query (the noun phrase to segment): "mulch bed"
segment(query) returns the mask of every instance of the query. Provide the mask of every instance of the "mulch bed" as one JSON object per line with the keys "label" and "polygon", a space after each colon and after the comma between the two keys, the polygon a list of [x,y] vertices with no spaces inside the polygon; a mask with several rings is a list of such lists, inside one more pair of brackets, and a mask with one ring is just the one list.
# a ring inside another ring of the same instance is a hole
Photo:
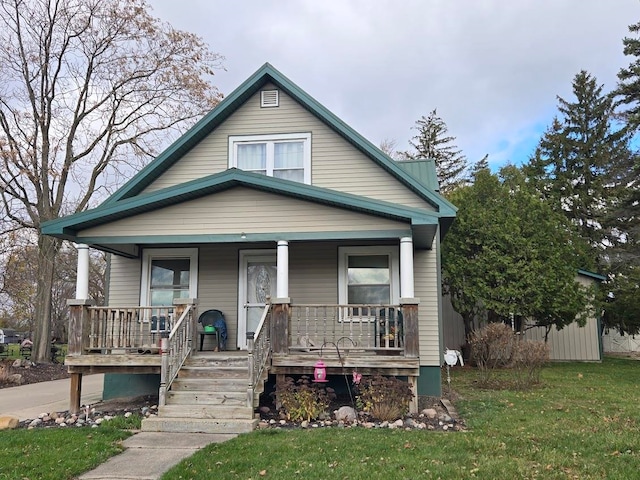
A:
{"label": "mulch bed", "polygon": [[53,380],[68,378],[67,367],[62,364],[54,364],[44,363],[36,364],[29,362],[26,366],[13,367],[15,360],[11,359],[3,359],[0,363],[0,388],[7,388],[16,386],[16,383],[8,380],[9,376],[14,374],[18,374],[22,376],[21,381],[21,385],[36,383]]}

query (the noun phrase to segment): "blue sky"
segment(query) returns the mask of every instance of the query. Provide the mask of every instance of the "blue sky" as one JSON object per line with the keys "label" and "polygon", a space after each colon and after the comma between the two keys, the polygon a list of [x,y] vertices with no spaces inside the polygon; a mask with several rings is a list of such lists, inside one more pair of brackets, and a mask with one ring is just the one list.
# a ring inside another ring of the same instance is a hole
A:
{"label": "blue sky", "polygon": [[267,61],[375,144],[387,139],[396,141],[398,150],[406,149],[416,120],[436,108],[469,161],[477,161],[487,153],[493,169],[509,162],[519,164],[526,160],[556,112],[556,94],[571,100],[571,80],[582,68],[594,75],[607,91],[615,87],[617,70],[629,63],[622,53],[622,41],[630,24],[640,21],[640,0],[248,0],[189,0],[181,3],[173,0],[149,0],[155,15],[177,27],[197,34],[206,40],[213,50],[225,56],[225,68],[213,80],[223,93],[229,93]]}

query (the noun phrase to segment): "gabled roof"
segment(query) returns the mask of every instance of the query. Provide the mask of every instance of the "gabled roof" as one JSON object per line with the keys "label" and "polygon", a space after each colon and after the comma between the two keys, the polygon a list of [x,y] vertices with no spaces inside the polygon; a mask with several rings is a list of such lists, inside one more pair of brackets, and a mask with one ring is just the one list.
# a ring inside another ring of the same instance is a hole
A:
{"label": "gabled roof", "polygon": [[41,228],[41,233],[72,241],[79,241],[78,233],[83,230],[208,195],[239,186],[243,186],[259,190],[368,214],[403,221],[410,223],[416,235],[415,245],[429,249],[438,225],[443,236],[453,218],[443,216],[438,212],[398,205],[393,203],[370,199],[359,196],[248,172],[233,168],[223,172],[160,190],[113,202],[103,204],[97,208],[44,223]]}
{"label": "gabled roof", "polygon": [[606,281],[607,277],[603,275],[583,269],[578,269],[578,274],[591,278],[598,281]]}
{"label": "gabled roof", "polygon": [[186,153],[223,122],[245,102],[266,84],[271,83],[283,90],[307,110],[402,183],[429,203],[444,217],[455,217],[456,207],[420,181],[416,181],[412,176],[380,150],[319,103],[267,62],[189,130],[109,198],[102,205],[113,205],[121,201],[138,195]]}
{"label": "gabled roof", "polygon": [[435,163],[434,159],[420,159],[416,160],[407,160],[397,161],[397,165],[428,189],[438,192],[439,190],[439,185]]}

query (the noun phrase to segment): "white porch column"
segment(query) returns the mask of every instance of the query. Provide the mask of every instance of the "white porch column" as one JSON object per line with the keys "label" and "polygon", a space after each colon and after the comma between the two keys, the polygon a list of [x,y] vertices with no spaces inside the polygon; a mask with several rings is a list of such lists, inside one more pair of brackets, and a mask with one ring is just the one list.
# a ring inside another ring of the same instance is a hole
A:
{"label": "white porch column", "polygon": [[78,252],[76,286],[76,299],[88,299],[89,295],[88,291],[89,287],[89,246],[85,244],[75,244]]}
{"label": "white porch column", "polygon": [[277,283],[276,294],[277,298],[282,299],[289,297],[288,285],[289,281],[289,264],[288,245],[288,241],[280,240],[277,244]]}
{"label": "white porch column", "polygon": [[400,270],[401,274],[400,281],[400,298],[414,298],[414,276],[413,253],[413,245],[411,237],[404,237],[400,239]]}

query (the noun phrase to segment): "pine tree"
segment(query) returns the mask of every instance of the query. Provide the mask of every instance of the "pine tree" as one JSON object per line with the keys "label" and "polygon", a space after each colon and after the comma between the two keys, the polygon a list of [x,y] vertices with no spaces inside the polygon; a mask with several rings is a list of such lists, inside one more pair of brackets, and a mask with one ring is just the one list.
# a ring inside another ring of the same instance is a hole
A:
{"label": "pine tree", "polygon": [[622,192],[621,185],[611,181],[611,173],[630,157],[628,136],[624,130],[613,128],[614,108],[612,97],[603,93],[603,86],[597,84],[597,80],[584,70],[574,76],[573,85],[574,103],[558,97],[559,115],[545,132],[528,164],[523,169],[530,182],[551,204],[555,210],[564,214],[579,228],[580,233],[596,250],[595,255],[601,254],[605,246],[610,244],[606,223],[607,213]]}
{"label": "pine tree", "polygon": [[[618,76],[619,82],[615,94],[618,100],[618,104],[623,106],[621,113],[630,129],[637,130],[640,128],[640,38],[625,37],[623,40],[623,52],[626,56],[630,56],[634,57],[628,67],[620,69]],[[640,35],[640,22],[629,26],[629,31],[633,34]]]}
{"label": "pine tree", "polygon": [[434,159],[441,193],[445,195],[449,193],[459,186],[466,184],[468,180],[466,176],[469,161],[453,143],[457,137],[449,136],[446,123],[437,114],[436,108],[427,115],[417,120],[413,129],[418,132],[409,142],[412,150],[400,153],[399,157],[404,160],[414,160],[424,158]]}

